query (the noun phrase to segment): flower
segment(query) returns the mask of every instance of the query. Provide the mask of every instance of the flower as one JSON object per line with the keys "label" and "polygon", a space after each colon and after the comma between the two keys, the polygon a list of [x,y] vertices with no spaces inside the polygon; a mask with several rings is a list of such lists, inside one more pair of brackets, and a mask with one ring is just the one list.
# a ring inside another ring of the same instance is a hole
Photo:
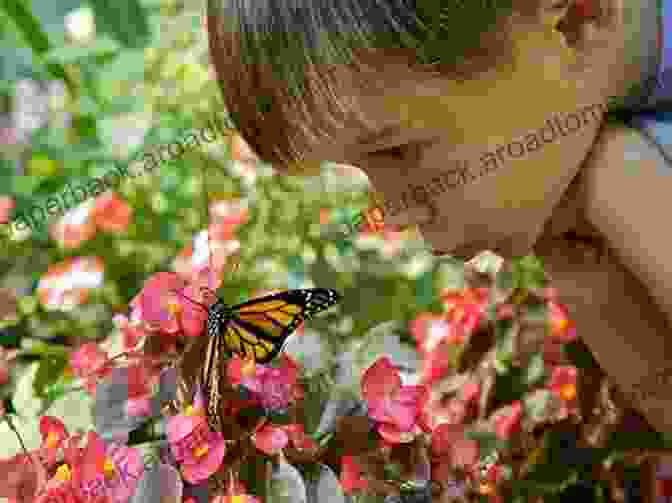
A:
{"label": "flower", "polygon": [[59,450],[68,436],[67,430],[63,422],[58,418],[51,416],[42,416],[40,419],[39,429],[42,437],[42,446],[45,452],[49,464],[54,464],[56,461],[56,457]]}
{"label": "flower", "polygon": [[285,429],[281,427],[266,424],[253,435],[253,441],[256,448],[269,455],[274,455],[279,453],[282,449],[286,447],[289,442],[289,437]]}
{"label": "flower", "polygon": [[176,334],[181,332],[189,336],[198,336],[203,332],[207,317],[207,310],[194,302],[200,303],[201,294],[195,285],[189,284],[177,274],[168,272],[159,272],[150,277],[145,283],[141,291],[130,303],[133,309],[132,318],[142,320],[150,330],[157,330],[166,334]]}
{"label": "flower", "polygon": [[204,402],[202,394],[200,390],[195,393],[194,403],[186,409],[185,413],[171,417],[168,421],[166,430],[171,450],[177,462],[181,464],[181,472],[186,481],[195,484],[208,478],[219,469],[225,454],[225,441],[221,433],[210,431],[205,415]]}
{"label": "flower", "polygon": [[503,440],[508,440],[511,436],[511,435],[520,431],[523,412],[522,404],[520,401],[516,401],[510,406],[510,410],[506,413],[500,415],[495,418],[495,432],[498,437]]}
{"label": "flower", "polygon": [[479,446],[478,441],[464,438],[465,427],[459,424],[441,423],[432,431],[431,441],[432,479],[439,481],[445,481],[453,478],[452,471],[456,467],[469,471],[475,467],[479,460]]}
{"label": "flower", "polygon": [[557,366],[554,367],[548,382],[547,386],[562,403],[562,413],[564,416],[578,412],[577,380],[578,372],[577,368],[573,366]]}
{"label": "flower", "polygon": [[151,405],[151,400],[152,390],[149,384],[158,377],[156,370],[143,363],[129,366],[127,367],[128,385],[127,389],[128,397],[126,404],[128,416],[149,416],[152,414]]}
{"label": "flower", "polygon": [[111,442],[107,444],[94,432],[89,432],[86,446],[81,454],[80,463],[74,466],[78,476],[74,481],[84,501],[94,501],[98,498],[113,503],[126,503],[134,493],[138,482],[142,474],[143,466],[139,450],[120,444]]}
{"label": "flower", "polygon": [[93,219],[93,211],[95,203],[93,200],[89,200],[69,210],[60,218],[51,225],[49,229],[50,236],[62,247],[69,250],[77,248],[87,241],[94,237],[96,233],[96,225]]}
{"label": "flower", "polygon": [[71,353],[69,360],[69,365],[75,376],[83,379],[85,389],[94,397],[98,380],[110,374],[111,368],[109,361],[108,354],[104,351],[94,342],[82,344],[75,352]]}
{"label": "flower", "polygon": [[113,316],[113,324],[121,331],[122,335],[123,347],[125,351],[131,350],[137,348],[138,345],[148,333],[143,328],[142,323],[138,323],[137,321],[132,321],[122,314],[117,314]]}
{"label": "flower", "polygon": [[[15,202],[13,197],[9,196],[0,196],[0,224],[6,224],[10,222],[10,218],[13,210],[15,206]],[[4,129],[0,128],[0,144],[2,144],[2,130]]]}
{"label": "flower", "polygon": [[378,426],[378,431],[386,441],[396,443],[411,441],[419,428],[416,423],[421,407],[425,400],[427,391],[424,386],[402,386],[402,382],[397,370],[392,364],[388,357],[381,357],[365,371],[362,380],[362,392],[368,406],[368,413],[371,418],[383,424]]}
{"label": "flower", "polygon": [[92,211],[92,217],[97,227],[104,231],[118,233],[124,232],[128,227],[133,210],[126,202],[113,192],[108,192],[95,199]]}
{"label": "flower", "polygon": [[46,310],[57,310],[68,311],[86,302],[90,290],[99,288],[103,285],[104,271],[104,264],[98,257],[74,257],[50,266],[45,274],[41,277],[37,287],[37,294],[40,301]]}
{"label": "flower", "polygon": [[0,497],[8,498],[15,503],[33,503],[36,492],[43,485],[46,480],[46,473],[39,461],[38,456],[31,452],[29,457],[23,453],[16,455],[9,459],[0,459]]}
{"label": "flower", "polygon": [[70,37],[77,42],[84,43],[90,41],[93,37],[95,33],[95,19],[93,11],[90,7],[80,7],[70,12],[65,16],[64,21],[66,31]]}
{"label": "flower", "polygon": [[[232,384],[242,384],[263,407],[270,410],[282,410],[287,408],[293,396],[293,390],[297,384],[298,370],[297,366],[288,356],[283,354],[281,358],[281,364],[278,368],[259,364],[254,365],[254,374],[249,370],[253,367],[237,363],[241,359],[232,358],[229,374],[232,378]],[[241,371],[240,378],[235,374]],[[240,364],[240,370],[236,370]]]}
{"label": "flower", "polygon": [[553,338],[564,343],[573,341],[577,338],[576,328],[574,322],[569,319],[568,310],[565,306],[555,300],[550,300],[547,302],[549,310],[549,318],[551,333]]}
{"label": "flower", "polygon": [[460,291],[443,290],[441,297],[446,311],[446,319],[451,323],[457,324],[458,333],[455,337],[462,340],[473,332],[479,325],[483,319],[489,302],[489,288],[466,288]]}
{"label": "flower", "polygon": [[303,450],[310,450],[315,449],[318,447],[315,441],[310,436],[306,435],[303,424],[291,424],[284,426],[284,428],[288,435],[290,441],[296,449]]}
{"label": "flower", "polygon": [[342,456],[341,465],[341,475],[340,480],[343,491],[347,494],[351,494],[354,490],[366,489],[368,486],[368,480],[362,477],[362,469],[353,456],[349,455]]}
{"label": "flower", "polygon": [[444,377],[450,369],[455,345],[462,343],[454,328],[443,315],[436,315],[429,313],[422,313],[409,323],[410,332],[416,340],[418,350],[422,359],[422,378],[421,382],[429,386]]}

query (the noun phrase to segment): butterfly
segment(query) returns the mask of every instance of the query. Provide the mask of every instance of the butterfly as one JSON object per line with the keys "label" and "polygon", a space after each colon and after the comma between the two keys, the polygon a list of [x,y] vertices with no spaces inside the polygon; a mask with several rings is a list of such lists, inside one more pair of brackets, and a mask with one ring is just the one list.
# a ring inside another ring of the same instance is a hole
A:
{"label": "butterfly", "polygon": [[[225,355],[235,354],[243,358],[251,358],[257,363],[263,364],[271,361],[282,351],[287,339],[301,324],[316,314],[333,306],[341,300],[341,295],[334,290],[325,288],[293,289],[251,300],[232,306],[228,305],[209,289],[205,288],[217,300],[208,306],[195,302],[207,310],[206,332],[208,339],[200,375],[200,384],[208,400],[207,413],[211,428],[221,431],[220,406],[222,398]],[[210,203],[206,186],[206,176],[203,168],[201,181],[206,217],[210,217]],[[210,248],[212,242],[208,225],[208,259],[210,271],[215,271],[213,264],[213,252]]]}
{"label": "butterfly", "polygon": [[220,382],[224,354],[235,354],[243,358],[253,358],[256,363],[268,363],[281,352],[288,338],[302,322],[338,303],[342,297],[336,290],[323,288],[289,290],[255,299],[250,300],[234,306],[229,306],[220,298],[208,307],[186,297],[185,298],[207,309],[208,314],[206,328],[208,342],[200,378],[205,393],[208,398],[208,417],[212,428],[218,428],[220,424],[218,417],[221,403]]}

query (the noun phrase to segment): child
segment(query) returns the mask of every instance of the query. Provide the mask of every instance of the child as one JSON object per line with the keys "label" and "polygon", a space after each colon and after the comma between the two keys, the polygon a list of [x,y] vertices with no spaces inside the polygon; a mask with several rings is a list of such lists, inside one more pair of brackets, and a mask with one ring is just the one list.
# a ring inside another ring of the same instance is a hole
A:
{"label": "child", "polygon": [[[355,165],[367,174],[375,191],[382,194],[393,223],[418,224],[423,236],[437,251],[467,258],[486,248],[508,258],[533,252],[543,260],[595,358],[657,430],[672,431],[672,391],[632,392],[664,368],[672,350],[665,342],[672,318],[672,268],[668,261],[670,242],[665,227],[666,203],[672,193],[672,171],[667,171],[660,121],[666,116],[646,114],[644,110],[661,110],[672,85],[665,85],[666,45],[672,46],[661,30],[672,14],[672,0],[657,5],[655,0],[505,0],[434,1],[374,0],[266,0],[262,2],[209,1],[208,20],[211,54],[229,113],[244,139],[261,158],[287,173],[309,173],[326,160]],[[605,242],[604,260],[587,258],[567,236],[574,235]],[[605,123],[607,108],[618,121]]]}

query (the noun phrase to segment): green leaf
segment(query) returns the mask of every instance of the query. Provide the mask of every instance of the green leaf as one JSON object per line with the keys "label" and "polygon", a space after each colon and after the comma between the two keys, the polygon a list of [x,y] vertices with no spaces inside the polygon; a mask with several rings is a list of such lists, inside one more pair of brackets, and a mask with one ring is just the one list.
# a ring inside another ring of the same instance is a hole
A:
{"label": "green leaf", "polygon": [[498,373],[503,373],[507,371],[513,359],[514,343],[514,331],[515,329],[513,323],[509,319],[505,320],[498,320],[495,326],[496,342],[496,363],[498,366]]}
{"label": "green leaf", "polygon": [[[32,13],[26,6],[25,2],[20,0],[0,0],[0,8],[7,13],[23,36],[35,55],[41,58],[51,49],[49,40],[38,21]],[[46,68],[54,77],[65,82],[73,94],[75,94],[76,87],[67,74],[63,66],[53,63],[48,63]]]}
{"label": "green leaf", "polygon": [[495,286],[499,289],[507,291],[510,290],[516,290],[519,286],[519,278],[514,268],[509,269],[503,269],[498,272],[495,278]]}
{"label": "green leaf", "polygon": [[33,388],[36,395],[41,398],[45,397],[45,391],[47,387],[54,384],[61,376],[68,362],[68,358],[58,357],[53,355],[42,359],[33,382]]}
{"label": "green leaf", "polygon": [[118,40],[126,47],[139,49],[146,46],[150,39],[150,30],[146,12],[137,0],[91,0],[97,28]]}
{"label": "green leaf", "polygon": [[527,289],[536,289],[543,288],[547,282],[541,261],[536,257],[532,255],[528,255],[513,263],[513,267],[518,277],[519,283],[519,287]]}
{"label": "green leaf", "polygon": [[539,392],[535,392],[533,395],[529,396],[524,399],[525,415],[534,420],[539,420],[543,418],[549,401],[551,400],[552,395],[549,390],[540,390]]}
{"label": "green leaf", "polygon": [[114,40],[108,37],[101,37],[95,39],[94,43],[83,46],[73,46],[69,45],[55,48],[48,51],[45,55],[46,60],[54,63],[67,64],[77,63],[84,59],[108,54],[117,53],[121,48],[120,44]]}
{"label": "green leaf", "polygon": [[479,447],[480,459],[483,460],[498,450],[508,449],[509,443],[510,442],[499,439],[495,432],[487,431],[467,430],[465,433],[465,438],[475,440],[479,443]]}
{"label": "green leaf", "polygon": [[539,352],[532,356],[529,363],[525,373],[525,383],[529,386],[533,386],[543,380],[545,376],[545,368],[544,363],[543,352]]}

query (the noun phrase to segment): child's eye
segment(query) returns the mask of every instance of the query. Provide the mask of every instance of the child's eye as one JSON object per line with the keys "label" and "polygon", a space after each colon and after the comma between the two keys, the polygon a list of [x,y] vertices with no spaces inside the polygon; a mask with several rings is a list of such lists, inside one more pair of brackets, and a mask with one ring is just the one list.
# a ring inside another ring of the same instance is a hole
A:
{"label": "child's eye", "polygon": [[392,157],[398,159],[404,158],[406,151],[406,146],[399,146],[376,151],[367,155],[375,156],[379,156]]}

